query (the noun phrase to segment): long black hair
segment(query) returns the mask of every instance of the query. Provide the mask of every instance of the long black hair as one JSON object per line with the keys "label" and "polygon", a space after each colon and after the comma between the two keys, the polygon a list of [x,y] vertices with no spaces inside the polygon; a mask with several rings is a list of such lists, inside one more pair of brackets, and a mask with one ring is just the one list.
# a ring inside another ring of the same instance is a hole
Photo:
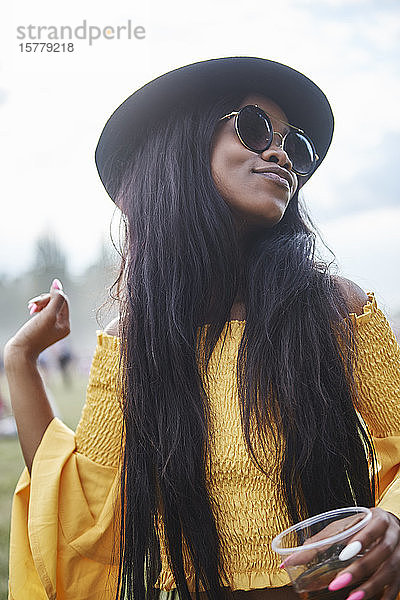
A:
{"label": "long black hair", "polygon": [[120,325],[124,435],[120,495],[121,500],[118,581],[116,599],[141,600],[159,597],[155,585],[161,569],[157,514],[162,514],[170,566],[180,598],[190,600],[185,575],[183,553],[188,552],[196,577],[196,589],[200,581],[210,599],[221,598],[224,570],[213,500],[207,492],[206,463],[209,458],[209,419],[206,386],[208,363],[240,289],[246,309],[246,320],[237,358],[237,379],[244,438],[253,461],[268,477],[272,435],[276,456],[281,462],[279,494],[292,522],[329,509],[357,504],[372,507],[375,502],[375,456],[371,438],[357,411],[357,390],[352,369],[357,353],[355,334],[344,295],[331,272],[332,264],[321,259],[316,249],[317,233],[296,192],[280,222],[273,227],[255,229],[246,238],[241,235],[231,209],[218,192],[210,168],[210,145],[219,117],[237,108],[250,90],[239,94],[178,108],[149,130],[140,147],[129,150],[129,159],[116,196],[125,227],[121,267],[117,282],[120,296]]}

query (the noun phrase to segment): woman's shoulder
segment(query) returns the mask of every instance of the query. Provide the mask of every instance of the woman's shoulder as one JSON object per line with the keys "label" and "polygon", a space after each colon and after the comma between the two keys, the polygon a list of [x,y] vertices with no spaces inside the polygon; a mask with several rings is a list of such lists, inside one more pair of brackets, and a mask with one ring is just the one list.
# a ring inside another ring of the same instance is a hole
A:
{"label": "woman's shoulder", "polygon": [[360,315],[363,314],[363,307],[368,303],[369,299],[365,291],[353,281],[349,279],[336,275],[332,275],[332,278],[339,288],[345,299],[350,312]]}
{"label": "woman's shoulder", "polygon": [[105,328],[103,331],[108,335],[116,337],[120,336],[119,335],[119,318],[118,316],[112,320]]}

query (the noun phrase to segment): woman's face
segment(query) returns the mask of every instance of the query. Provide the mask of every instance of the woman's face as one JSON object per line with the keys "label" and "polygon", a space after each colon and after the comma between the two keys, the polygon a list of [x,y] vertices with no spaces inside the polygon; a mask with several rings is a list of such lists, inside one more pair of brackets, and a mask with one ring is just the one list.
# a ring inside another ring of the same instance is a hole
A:
{"label": "woman's face", "polygon": [[[238,222],[242,224],[267,226],[271,227],[280,221],[283,216],[287,206],[298,186],[298,179],[292,169],[292,165],[286,153],[279,145],[281,141],[280,137],[275,134],[271,146],[261,154],[254,153],[246,148],[240,141],[236,133],[234,125],[234,117],[221,121],[217,126],[212,140],[211,157],[211,170],[214,181],[219,192],[232,209]],[[288,122],[286,115],[276,103],[266,97],[257,95],[250,95],[244,99],[239,108],[249,104],[256,104],[270,116],[274,132],[278,132],[283,135],[288,131],[288,127],[282,123],[278,119]],[[256,171],[267,170],[281,167],[280,176],[287,179],[286,184],[272,175],[264,175]]]}

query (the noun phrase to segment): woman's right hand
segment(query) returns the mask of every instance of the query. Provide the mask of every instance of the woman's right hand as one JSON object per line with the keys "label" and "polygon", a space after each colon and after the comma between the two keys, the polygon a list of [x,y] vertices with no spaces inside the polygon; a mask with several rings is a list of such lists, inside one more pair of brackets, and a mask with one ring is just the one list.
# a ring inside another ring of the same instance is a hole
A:
{"label": "woman's right hand", "polygon": [[4,349],[4,355],[17,351],[34,360],[38,357],[40,353],[48,347],[67,336],[70,332],[69,309],[68,298],[63,291],[59,280],[54,280],[49,292],[33,298],[31,302],[35,303],[37,307],[33,317],[27,321],[7,343]]}

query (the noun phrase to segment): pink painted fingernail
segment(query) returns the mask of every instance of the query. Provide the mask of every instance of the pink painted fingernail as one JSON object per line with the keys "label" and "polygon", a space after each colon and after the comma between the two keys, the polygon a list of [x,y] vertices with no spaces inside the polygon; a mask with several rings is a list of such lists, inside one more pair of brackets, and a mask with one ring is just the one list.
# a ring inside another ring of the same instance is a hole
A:
{"label": "pink painted fingernail", "polygon": [[55,288],[56,289],[63,290],[61,282],[57,278],[53,280],[51,287]]}
{"label": "pink painted fingernail", "polygon": [[346,600],[361,600],[364,598],[365,594],[365,592],[361,590],[360,590],[350,594]]}
{"label": "pink painted fingernail", "polygon": [[30,309],[30,315],[31,315],[35,312],[37,308],[37,304],[35,303],[33,303]]}
{"label": "pink painted fingernail", "polygon": [[[350,583],[352,579],[352,574],[347,572],[343,573],[337,577],[330,583],[328,587],[329,591],[336,591],[350,584]],[[356,600],[358,599],[353,599]]]}
{"label": "pink painted fingernail", "polygon": [[283,561],[279,566],[279,568],[283,569],[288,561],[289,561],[290,556],[288,557],[284,560]]}

